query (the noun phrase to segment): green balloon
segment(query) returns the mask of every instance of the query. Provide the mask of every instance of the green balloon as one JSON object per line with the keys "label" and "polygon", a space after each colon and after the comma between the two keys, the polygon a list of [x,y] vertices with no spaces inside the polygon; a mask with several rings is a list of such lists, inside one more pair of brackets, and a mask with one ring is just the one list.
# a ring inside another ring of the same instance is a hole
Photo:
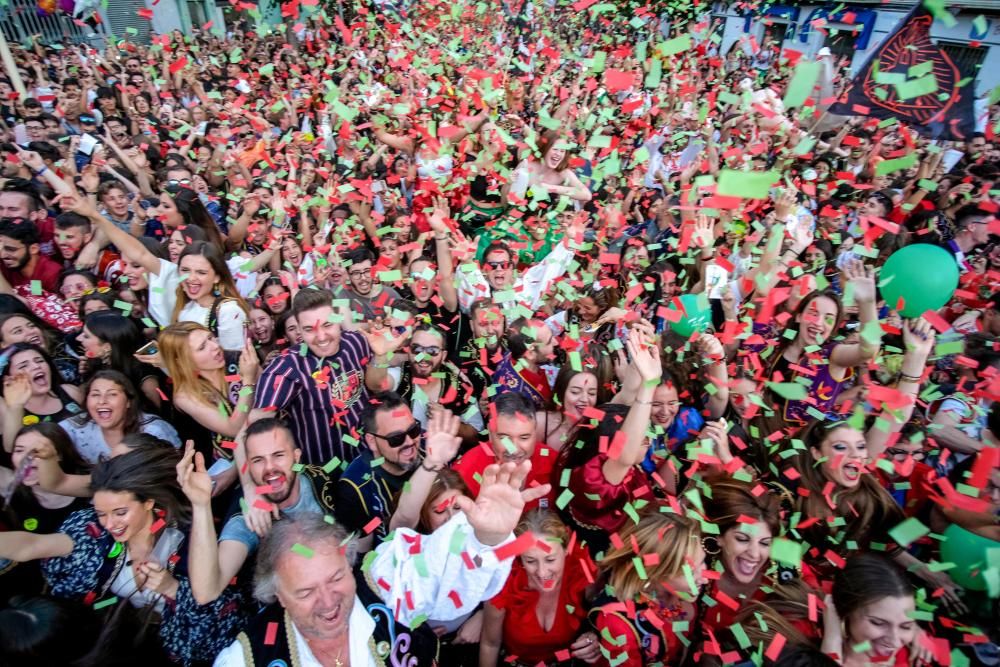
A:
{"label": "green balloon", "polygon": [[982,591],[986,589],[987,585],[982,573],[989,567],[987,549],[1000,549],[1000,542],[973,533],[953,523],[942,533],[945,539],[940,543],[941,562],[956,564],[954,568],[947,570],[947,574],[958,584],[968,590]]}
{"label": "green balloon", "polygon": [[[683,312],[681,317],[678,321],[670,323],[670,328],[677,334],[688,339],[692,334],[705,331],[712,324],[712,317],[711,308],[707,296],[703,293],[699,295],[691,294],[680,295],[679,300],[683,307]],[[667,310],[679,310],[673,300]]]}
{"label": "green balloon", "polygon": [[958,285],[959,272],[956,260],[947,250],[930,244],[915,244],[904,247],[892,254],[883,266],[879,280],[881,293],[889,308],[895,309],[901,298],[904,304],[900,312],[905,317],[917,317],[929,310],[937,310],[949,301]]}

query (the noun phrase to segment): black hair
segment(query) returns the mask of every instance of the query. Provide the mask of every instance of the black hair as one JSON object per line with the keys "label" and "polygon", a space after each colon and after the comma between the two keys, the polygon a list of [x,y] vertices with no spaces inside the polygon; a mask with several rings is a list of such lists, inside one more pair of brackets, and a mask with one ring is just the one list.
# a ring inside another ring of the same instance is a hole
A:
{"label": "black hair", "polygon": [[281,430],[286,432],[293,443],[293,446],[297,447],[291,429],[285,421],[278,418],[272,418],[270,417],[257,420],[248,426],[245,433],[244,442],[248,441],[252,437],[257,435],[269,433],[277,430]]}
{"label": "black hair", "polygon": [[369,397],[368,404],[363,414],[361,426],[365,433],[376,433],[376,420],[378,412],[397,410],[405,407],[409,407],[407,402],[398,394],[394,392],[386,391],[377,393]]}
{"label": "black hair", "polygon": [[23,218],[4,218],[0,220],[0,236],[4,236],[15,240],[22,243],[27,247],[40,243],[40,238],[38,228],[30,221]]}

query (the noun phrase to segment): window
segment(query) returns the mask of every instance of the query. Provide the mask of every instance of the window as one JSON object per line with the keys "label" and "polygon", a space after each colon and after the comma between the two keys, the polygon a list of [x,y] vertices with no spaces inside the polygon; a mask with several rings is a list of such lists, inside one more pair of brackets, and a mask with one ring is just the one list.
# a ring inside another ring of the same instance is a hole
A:
{"label": "window", "polygon": [[850,61],[852,60],[856,51],[856,29],[846,25],[841,28],[831,29],[825,44],[830,50],[836,62],[845,57]]}
{"label": "window", "polygon": [[967,44],[939,41],[937,45],[958,67],[963,77],[976,77],[987,53],[987,48],[972,47]]}

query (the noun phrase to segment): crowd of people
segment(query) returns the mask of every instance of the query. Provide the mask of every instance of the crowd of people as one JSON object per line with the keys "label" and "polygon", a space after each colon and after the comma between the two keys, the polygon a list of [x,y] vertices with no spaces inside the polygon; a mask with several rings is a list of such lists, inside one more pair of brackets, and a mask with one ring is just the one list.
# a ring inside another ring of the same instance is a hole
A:
{"label": "crowd of people", "polygon": [[[803,106],[781,102],[800,56],[745,37],[722,53],[719,24],[708,18],[610,14],[588,4],[526,6],[428,3],[300,14],[306,4],[283,7],[284,29],[158,35],[149,44],[14,46],[13,57],[25,93],[0,77],[4,161],[0,190],[0,491],[0,665],[480,665],[997,665],[1000,522],[1000,225],[997,221],[1000,105],[979,104],[979,132],[963,141],[932,141],[904,124],[854,115],[827,127],[821,83]],[[940,306],[913,313],[916,298],[889,297],[891,259],[913,246],[932,249],[960,276]],[[840,91],[850,76],[828,53],[819,55]],[[750,192],[766,172],[766,192]]]}

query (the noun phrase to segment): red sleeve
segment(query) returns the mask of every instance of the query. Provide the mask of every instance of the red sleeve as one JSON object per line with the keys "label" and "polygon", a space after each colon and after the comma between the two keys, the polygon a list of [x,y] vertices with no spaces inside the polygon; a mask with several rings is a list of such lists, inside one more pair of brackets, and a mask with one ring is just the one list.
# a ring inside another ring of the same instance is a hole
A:
{"label": "red sleeve", "polygon": [[642,651],[637,638],[635,630],[631,625],[617,615],[603,612],[599,612],[595,615],[594,624],[604,655],[610,656],[609,663],[619,667],[643,667]]}
{"label": "red sleeve", "polygon": [[579,521],[615,532],[620,527],[624,517],[622,509],[631,499],[631,487],[629,483],[634,473],[630,472],[620,485],[610,484],[604,476],[603,465],[608,459],[607,454],[599,454],[580,467],[573,469],[570,475],[568,488],[573,494],[570,504],[573,513]]}

